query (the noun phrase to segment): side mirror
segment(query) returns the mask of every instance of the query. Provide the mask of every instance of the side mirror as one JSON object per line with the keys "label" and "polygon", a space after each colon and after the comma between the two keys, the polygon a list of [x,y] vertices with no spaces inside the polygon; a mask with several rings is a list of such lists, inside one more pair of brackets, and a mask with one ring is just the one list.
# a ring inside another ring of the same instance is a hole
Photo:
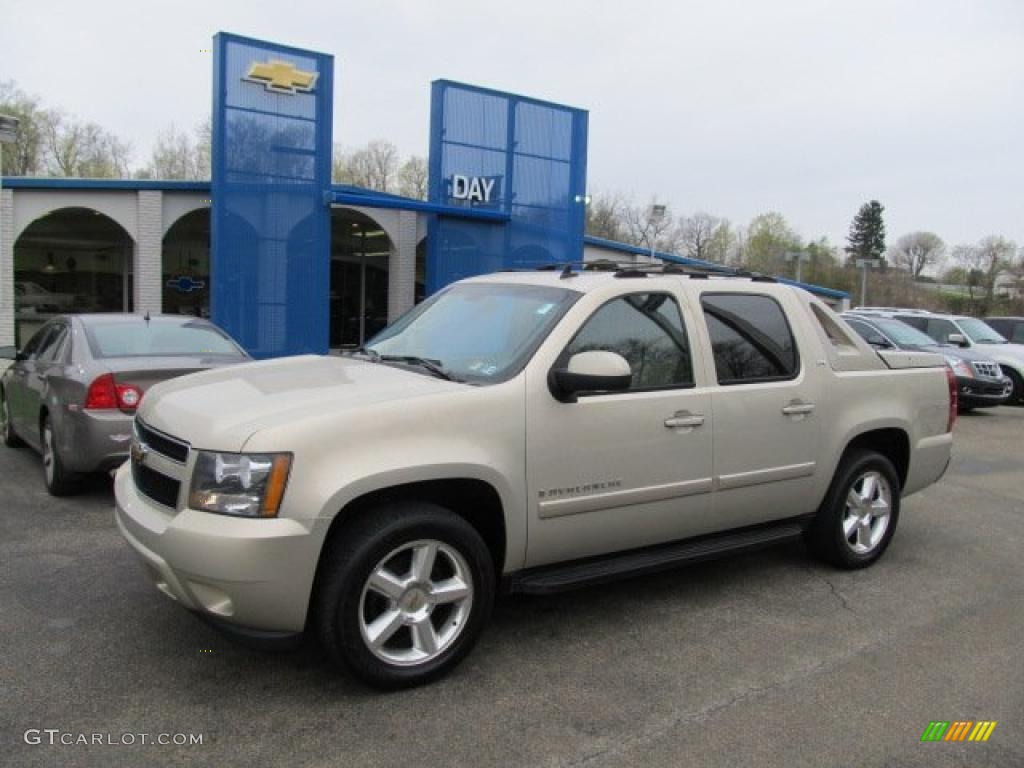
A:
{"label": "side mirror", "polygon": [[893,345],[884,337],[878,334],[872,334],[866,338],[867,343],[873,347],[884,349],[892,349]]}
{"label": "side mirror", "polygon": [[575,402],[577,394],[584,392],[605,392],[622,391],[628,389],[632,380],[632,373],[628,362],[619,354],[607,351],[594,350],[578,353],[571,357],[566,368],[553,369],[548,381],[555,398],[563,402]]}
{"label": "side mirror", "polygon": [[967,339],[963,334],[957,333],[948,334],[947,341],[951,344],[961,347],[968,347],[969,343]]}
{"label": "side mirror", "polygon": [[20,352],[18,350],[16,346],[2,346],[0,349],[0,359],[4,359],[16,361],[24,360],[25,356]]}

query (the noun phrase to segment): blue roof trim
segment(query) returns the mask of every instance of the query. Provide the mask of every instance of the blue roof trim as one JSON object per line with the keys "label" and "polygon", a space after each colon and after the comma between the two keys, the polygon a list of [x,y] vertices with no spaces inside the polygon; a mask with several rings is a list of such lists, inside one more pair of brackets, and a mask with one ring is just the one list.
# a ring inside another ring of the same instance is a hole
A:
{"label": "blue roof trim", "polygon": [[99,190],[145,190],[210,192],[210,181],[187,181],[132,179],[104,179],[49,177],[6,177],[2,178],[2,187],[12,189]]}
{"label": "blue roof trim", "polygon": [[435,204],[424,201],[370,192],[358,193],[339,191],[337,187],[332,187],[332,191],[325,194],[325,202],[334,204],[414,211],[468,219],[473,219],[496,222],[504,222],[510,219],[509,214],[498,211]]}
{"label": "blue roof trim", "polygon": [[[650,249],[592,236],[585,236],[584,240],[585,244],[591,245],[634,255],[651,256]],[[727,271],[731,268],[713,262],[685,257],[665,252],[655,251],[654,256],[659,259],[684,265],[699,266],[714,270]],[[846,299],[850,297],[850,293],[821,286],[801,282],[781,277],[776,277],[777,282],[801,288],[816,294],[839,299]]]}

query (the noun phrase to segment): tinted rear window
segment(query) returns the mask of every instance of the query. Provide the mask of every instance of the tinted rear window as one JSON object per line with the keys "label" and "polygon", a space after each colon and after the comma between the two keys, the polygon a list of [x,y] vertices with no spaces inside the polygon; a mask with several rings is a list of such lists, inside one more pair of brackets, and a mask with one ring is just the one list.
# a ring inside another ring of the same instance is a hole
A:
{"label": "tinted rear window", "polygon": [[702,303],[712,345],[718,382],[724,385],[748,383],[792,378],[798,373],[799,365],[795,342],[783,311],[776,301],[768,296],[751,294],[703,294]]}
{"label": "tinted rear window", "polygon": [[97,358],[127,357],[210,356],[244,357],[230,338],[217,328],[206,323],[190,322],[185,323],[152,321],[148,322],[105,322],[86,323],[86,333],[93,356]]}

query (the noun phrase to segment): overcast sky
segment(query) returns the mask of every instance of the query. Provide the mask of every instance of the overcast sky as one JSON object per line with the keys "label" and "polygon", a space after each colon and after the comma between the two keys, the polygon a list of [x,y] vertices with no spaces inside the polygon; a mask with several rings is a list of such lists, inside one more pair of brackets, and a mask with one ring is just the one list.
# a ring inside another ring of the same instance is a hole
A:
{"label": "overcast sky", "polygon": [[777,209],[806,238],[827,237],[842,245],[855,209],[872,197],[884,203],[890,242],[904,232],[929,228],[952,244],[999,233],[1024,243],[1024,0],[676,0],[672,2],[397,0],[262,3],[257,0],[145,2],[0,0],[0,79],[11,79],[46,102],[102,124],[132,142],[136,166],[146,163],[155,134],[171,123],[189,131],[210,112],[211,36],[220,29],[335,54],[335,140],[349,147],[386,137],[406,153],[427,154],[430,80],[445,77],[557,101],[590,110],[589,185],[591,192],[619,190],[645,201],[655,194],[681,214],[703,209],[745,225],[757,213]]}

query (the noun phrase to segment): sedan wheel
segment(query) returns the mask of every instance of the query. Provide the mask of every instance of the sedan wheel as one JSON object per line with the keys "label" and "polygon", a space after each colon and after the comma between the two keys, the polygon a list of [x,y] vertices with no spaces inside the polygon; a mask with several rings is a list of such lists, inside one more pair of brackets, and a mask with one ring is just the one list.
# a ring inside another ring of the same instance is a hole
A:
{"label": "sedan wheel", "polygon": [[5,394],[0,391],[0,436],[7,447],[16,447],[21,445],[22,441],[18,438],[13,429],[10,416],[9,408]]}
{"label": "sedan wheel", "polygon": [[76,487],[75,476],[65,469],[59,453],[56,449],[55,435],[50,417],[45,416],[41,430],[41,438],[42,456],[46,486],[50,494],[54,496],[65,496],[74,491]]}

